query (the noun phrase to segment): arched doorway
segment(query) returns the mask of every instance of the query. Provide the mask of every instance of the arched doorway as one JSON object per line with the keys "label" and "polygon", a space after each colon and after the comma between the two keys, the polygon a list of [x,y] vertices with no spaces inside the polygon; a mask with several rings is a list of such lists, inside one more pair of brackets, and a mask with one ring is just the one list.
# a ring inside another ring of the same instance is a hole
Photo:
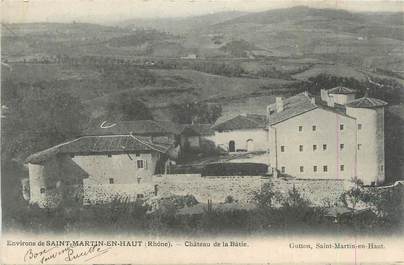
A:
{"label": "arched doorway", "polygon": [[229,152],[235,152],[235,143],[232,139],[230,142],[229,140],[229,149],[228,147]]}
{"label": "arched doorway", "polygon": [[248,139],[247,142],[247,152],[251,152],[254,151],[254,144],[253,139]]}

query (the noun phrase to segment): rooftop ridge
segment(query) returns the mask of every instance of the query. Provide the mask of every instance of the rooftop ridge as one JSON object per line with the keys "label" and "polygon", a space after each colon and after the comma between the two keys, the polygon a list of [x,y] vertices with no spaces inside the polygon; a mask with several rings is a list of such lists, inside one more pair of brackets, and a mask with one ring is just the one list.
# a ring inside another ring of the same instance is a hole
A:
{"label": "rooftop ridge", "polygon": [[332,94],[355,94],[357,90],[353,89],[343,86],[337,86],[327,90],[327,93]]}
{"label": "rooftop ridge", "polygon": [[[89,136],[82,136],[70,141],[65,142],[41,151],[32,154],[26,158],[25,162],[28,163],[39,164],[47,160],[51,156],[59,154],[80,153],[85,152],[82,150],[80,150],[81,146],[69,146],[72,144],[79,141],[85,139],[92,139],[88,142],[80,143],[86,145],[86,152],[118,152],[125,151],[126,145],[122,150],[116,147],[116,144],[122,142],[119,138],[130,138],[136,141],[139,144],[136,146],[130,146],[129,149],[134,149],[131,151],[140,150],[144,149],[138,149],[146,147],[144,150],[152,150],[162,153],[167,152],[169,146],[166,146],[149,142],[147,139],[142,139],[142,137],[135,137],[129,134],[125,135],[111,135]],[[119,142],[105,142],[101,149],[97,147],[98,142],[96,142],[97,139],[104,139],[107,138],[118,138],[118,141]],[[124,145],[129,144],[127,140]],[[90,141],[95,138],[95,142]]]}
{"label": "rooftop ridge", "polygon": [[380,99],[379,99],[366,96],[359,98],[349,102],[349,103],[346,104],[346,106],[354,108],[375,108],[382,107],[388,104],[388,103]]}

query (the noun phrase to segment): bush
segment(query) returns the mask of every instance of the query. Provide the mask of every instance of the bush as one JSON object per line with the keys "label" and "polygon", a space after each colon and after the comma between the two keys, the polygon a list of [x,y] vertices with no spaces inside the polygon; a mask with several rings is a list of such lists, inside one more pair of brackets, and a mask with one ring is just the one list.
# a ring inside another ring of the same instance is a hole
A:
{"label": "bush", "polygon": [[228,195],[225,199],[224,203],[233,203],[234,202],[234,198],[230,195]]}
{"label": "bush", "polygon": [[166,203],[170,203],[177,209],[184,208],[185,206],[190,207],[195,205],[199,203],[196,198],[192,195],[188,195],[190,194],[183,196],[177,195],[173,195],[169,197],[161,199],[160,202],[161,206],[162,205]]}
{"label": "bush", "polygon": [[266,183],[264,183],[260,191],[254,191],[253,194],[253,200],[257,203],[259,207],[264,208],[271,208],[273,205],[275,198],[280,194],[274,191],[274,189],[273,184],[270,182]]}

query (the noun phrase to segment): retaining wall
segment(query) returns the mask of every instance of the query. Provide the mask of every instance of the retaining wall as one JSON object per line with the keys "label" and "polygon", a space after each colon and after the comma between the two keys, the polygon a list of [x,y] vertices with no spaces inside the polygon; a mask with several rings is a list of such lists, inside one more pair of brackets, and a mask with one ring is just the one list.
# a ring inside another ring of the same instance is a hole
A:
{"label": "retaining wall", "polygon": [[209,198],[214,203],[219,203],[224,202],[227,196],[231,196],[242,204],[250,201],[253,195],[252,192],[260,190],[262,183],[266,181],[260,178],[262,176],[228,176],[206,177],[201,177],[197,174],[188,175],[169,175],[159,178],[154,178],[154,182],[159,186],[159,197],[165,197],[172,194],[179,195],[183,195],[192,194],[200,202],[206,203]]}
{"label": "retaining wall", "polygon": [[154,196],[154,186],[152,183],[130,184],[92,184],[84,183],[83,188],[84,191],[83,196],[83,204],[101,204],[110,202],[117,198],[127,198],[131,201],[134,201],[141,196],[141,198],[146,200],[153,196]]}
{"label": "retaining wall", "polygon": [[343,180],[327,180],[295,179],[291,180],[277,179],[270,179],[274,185],[275,189],[287,195],[288,191],[293,189],[293,185],[305,199],[309,200],[312,205],[317,206],[328,206],[329,204],[333,205],[338,202],[340,197],[343,192],[351,188],[353,184],[349,181]]}
{"label": "retaining wall", "polygon": [[[198,174],[180,174],[176,175],[159,175],[153,176],[152,181],[148,183],[124,184],[94,184],[84,183],[84,203],[89,204],[104,203],[112,201],[115,197],[127,197],[131,200],[136,200],[140,193],[143,199],[170,197],[172,195],[193,195],[199,202],[204,203],[211,199],[213,203],[220,203],[224,202],[227,196],[231,196],[241,204],[250,203],[255,191],[259,191],[264,183],[271,181],[274,185],[275,190],[287,195],[288,191],[293,189],[293,185],[300,192],[303,197],[310,201],[312,205],[319,206],[333,205],[339,200],[341,193],[353,186],[349,181],[335,180],[303,180],[295,179],[291,180],[277,179],[264,179],[260,176],[236,176],[202,177]],[[157,184],[157,196],[155,196],[155,188]]]}

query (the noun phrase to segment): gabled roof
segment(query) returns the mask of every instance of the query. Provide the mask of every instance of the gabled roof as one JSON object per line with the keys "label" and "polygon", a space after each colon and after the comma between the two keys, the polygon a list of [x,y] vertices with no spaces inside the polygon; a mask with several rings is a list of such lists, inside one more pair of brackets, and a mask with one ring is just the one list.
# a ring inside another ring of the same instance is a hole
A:
{"label": "gabled roof", "polygon": [[328,94],[355,94],[356,92],[355,90],[345,87],[341,86],[337,86],[337,87],[332,88],[328,90],[327,91]]}
{"label": "gabled roof", "polygon": [[84,131],[84,135],[93,135],[97,136],[104,135],[123,135],[131,133],[131,132],[135,135],[157,135],[180,134],[180,127],[174,123],[169,121],[140,120],[135,121],[130,121],[108,122],[99,122],[88,129]]}
{"label": "gabled roof", "polygon": [[75,155],[82,154],[131,153],[132,152],[151,152],[153,151],[163,153],[167,152],[169,146],[167,145],[157,144],[153,143],[142,137],[129,135],[115,135],[111,136],[87,136],[81,137],[72,141],[66,142],[34,154],[29,156],[26,160],[27,163],[39,164],[59,154],[71,154]]}
{"label": "gabled roof", "polygon": [[188,125],[184,125],[184,127],[181,133],[181,134],[191,136],[207,136],[215,134],[211,124],[186,124]]}
{"label": "gabled roof", "polygon": [[375,108],[382,107],[388,104],[388,103],[382,100],[374,98],[367,97],[363,97],[349,102],[346,106],[354,108]]}
{"label": "gabled roof", "polygon": [[276,124],[296,116],[314,109],[318,108],[318,106],[312,102],[308,95],[304,93],[300,93],[291,97],[290,97],[283,100],[283,111],[279,112],[275,112],[270,114],[269,123],[272,125]]}
{"label": "gabled roof", "polygon": [[218,124],[214,126],[213,127],[214,130],[233,130],[246,129],[265,128],[266,123],[265,120],[266,120],[266,116],[264,115],[252,114],[249,114],[245,115],[239,115],[235,117]]}

